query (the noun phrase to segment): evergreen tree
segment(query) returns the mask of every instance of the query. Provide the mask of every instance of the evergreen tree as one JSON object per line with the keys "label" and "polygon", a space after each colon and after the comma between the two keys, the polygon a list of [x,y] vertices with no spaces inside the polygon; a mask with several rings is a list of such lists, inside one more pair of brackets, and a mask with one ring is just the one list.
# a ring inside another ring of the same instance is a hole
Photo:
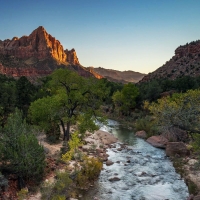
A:
{"label": "evergreen tree", "polygon": [[2,163],[1,167],[5,170],[7,170],[18,175],[19,184],[20,188],[24,187],[24,180],[31,178],[41,177],[43,173],[45,164],[45,156],[43,147],[39,144],[37,139],[33,133],[32,134],[31,128],[22,117],[22,113],[17,109],[16,109],[14,114],[10,115],[4,128],[0,133],[0,151],[1,149],[0,162]]}

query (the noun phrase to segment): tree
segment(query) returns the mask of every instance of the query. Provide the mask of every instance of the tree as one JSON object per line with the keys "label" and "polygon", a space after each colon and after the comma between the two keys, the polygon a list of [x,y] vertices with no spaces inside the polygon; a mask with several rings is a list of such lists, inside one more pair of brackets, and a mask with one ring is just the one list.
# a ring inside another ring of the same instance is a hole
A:
{"label": "tree", "polygon": [[148,105],[147,106],[155,118],[157,122],[157,123],[163,131],[170,131],[170,129],[177,128],[187,131],[189,133],[200,133],[200,126],[199,122],[200,116],[200,91],[199,89],[197,90],[189,90],[185,93],[176,93],[171,96],[173,97],[167,97],[160,99],[159,98],[157,103],[154,102]]}
{"label": "tree", "polygon": [[25,115],[27,114],[28,108],[33,98],[34,94],[36,91],[36,90],[33,84],[24,76],[23,76],[19,78],[16,83],[16,104],[19,109],[22,110]]}
{"label": "tree", "polygon": [[40,177],[43,173],[45,164],[45,157],[43,147],[39,145],[38,141],[34,134],[31,132],[31,128],[22,117],[22,113],[17,109],[16,109],[14,114],[12,114],[8,117],[6,125],[0,133],[0,147],[1,153],[0,158],[1,166],[4,170],[8,170],[18,175],[19,184],[22,188],[24,185],[24,179]]}
{"label": "tree", "polygon": [[139,86],[139,102],[141,103],[146,100],[150,101],[150,102],[154,101],[160,97],[161,92],[163,92],[162,87],[161,89],[161,84],[156,80],[151,81],[146,83],[141,83]]}
{"label": "tree", "polygon": [[41,125],[43,124],[43,127],[48,126],[51,122],[58,123],[61,125],[64,135],[64,140],[69,140],[70,136],[70,128],[71,124],[76,122],[79,119],[87,116],[87,120],[90,120],[91,123],[94,123],[95,118],[98,118],[97,110],[98,111],[103,99],[107,93],[107,89],[106,89],[104,84],[93,78],[87,79],[80,76],[76,73],[72,71],[65,69],[57,69],[51,76],[51,81],[49,81],[49,89],[51,93],[51,96],[45,97],[36,101],[31,104],[29,112],[31,117],[33,121]]}
{"label": "tree", "polygon": [[14,111],[14,110],[16,106],[16,81],[13,79],[8,78],[2,75],[0,75],[0,85],[1,83],[0,92],[0,125],[3,127],[9,114]]}
{"label": "tree", "polygon": [[116,107],[120,109],[121,112],[129,115],[132,108],[133,109],[135,107],[136,103],[136,98],[139,94],[138,88],[133,84],[131,83],[127,83],[129,84],[125,84],[122,89],[120,93],[120,91],[118,91],[114,93],[112,98]]}

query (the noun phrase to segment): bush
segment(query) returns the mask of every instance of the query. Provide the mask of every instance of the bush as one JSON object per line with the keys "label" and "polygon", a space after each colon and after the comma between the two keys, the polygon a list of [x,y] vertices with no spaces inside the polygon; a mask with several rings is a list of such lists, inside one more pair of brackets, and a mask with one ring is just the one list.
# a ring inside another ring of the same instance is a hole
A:
{"label": "bush", "polygon": [[190,134],[195,133],[200,133],[200,125],[199,121],[200,113],[200,91],[199,89],[197,90],[189,90],[185,93],[175,93],[171,96],[173,97],[168,96],[164,98],[160,99],[159,99],[155,102],[152,103],[147,106],[150,111],[153,115],[155,119],[157,124],[163,132],[166,132],[173,128],[178,128],[185,131]]}
{"label": "bush", "polygon": [[20,189],[26,186],[23,179],[33,178],[38,180],[39,176],[41,179],[44,171],[45,163],[45,156],[43,147],[39,144],[37,139],[32,132],[31,128],[22,118],[22,113],[17,109],[14,114],[10,115],[5,126],[0,134],[0,147],[2,154],[0,155],[0,159],[2,163],[1,167],[9,171],[18,175],[19,185]]}
{"label": "bush", "polygon": [[80,166],[71,174],[70,175],[67,171],[65,172],[59,173],[59,171],[56,175],[56,179],[57,178],[56,182],[51,184],[47,182],[41,187],[42,199],[43,200],[53,200],[51,199],[59,200],[66,199],[70,197],[74,197],[73,198],[77,197],[79,188],[80,189],[89,189],[85,187],[90,184],[90,182],[95,180],[98,176],[102,168],[102,162],[98,160],[100,159],[84,156],[82,162],[76,165]]}
{"label": "bush", "polygon": [[17,194],[19,200],[23,200],[27,197],[28,193],[28,189],[24,188],[20,190]]}
{"label": "bush", "polygon": [[155,123],[150,116],[146,116],[146,117],[136,120],[135,127],[137,131],[139,131],[143,130],[147,133],[147,137],[149,137],[153,135],[157,135],[158,134],[158,130],[155,124]]}
{"label": "bush", "polygon": [[70,177],[68,172],[63,172],[61,173],[57,172],[56,177],[57,177],[57,181],[55,183],[49,184],[48,182],[43,185],[41,189],[42,196],[42,200],[50,200],[54,199],[57,200],[61,200],[65,199],[70,196],[70,191],[69,191],[72,184],[72,181]]}
{"label": "bush", "polygon": [[82,188],[84,188],[85,187],[87,182],[94,181],[99,175],[103,165],[101,161],[99,159],[92,157],[88,157],[86,155],[82,163],[81,164],[81,169],[76,178],[77,185]]}

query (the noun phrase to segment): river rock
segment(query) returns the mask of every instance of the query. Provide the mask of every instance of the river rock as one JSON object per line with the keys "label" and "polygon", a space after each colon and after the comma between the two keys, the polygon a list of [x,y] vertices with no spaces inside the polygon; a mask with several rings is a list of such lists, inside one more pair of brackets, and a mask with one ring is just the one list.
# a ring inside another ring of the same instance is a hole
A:
{"label": "river rock", "polygon": [[108,166],[115,164],[110,160],[107,160],[106,163],[107,167]]}
{"label": "river rock", "polygon": [[189,152],[186,146],[183,142],[168,142],[167,146],[166,147],[166,155],[169,156],[174,156],[176,155],[185,156],[189,154]]}
{"label": "river rock", "polygon": [[189,200],[193,200],[194,199],[194,195],[192,194],[186,199]]}
{"label": "river rock", "polygon": [[198,195],[194,197],[193,200],[200,200],[200,195]]}
{"label": "river rock", "polygon": [[97,148],[96,151],[97,154],[99,155],[99,154],[104,152],[103,149]]}
{"label": "river rock", "polygon": [[149,137],[146,141],[153,146],[159,148],[166,148],[167,142],[168,144],[168,139],[164,138],[166,137],[160,136],[153,136]]}
{"label": "river rock", "polygon": [[45,154],[49,154],[50,150],[46,147],[43,147],[44,149]]}
{"label": "river rock", "polygon": [[188,161],[188,165],[193,166],[198,162],[196,159],[191,159]]}
{"label": "river rock", "polygon": [[143,130],[141,131],[137,131],[135,134],[136,136],[140,138],[145,139],[147,138],[147,133]]}
{"label": "river rock", "polygon": [[112,182],[118,181],[122,180],[118,177],[112,177],[108,179],[108,180]]}

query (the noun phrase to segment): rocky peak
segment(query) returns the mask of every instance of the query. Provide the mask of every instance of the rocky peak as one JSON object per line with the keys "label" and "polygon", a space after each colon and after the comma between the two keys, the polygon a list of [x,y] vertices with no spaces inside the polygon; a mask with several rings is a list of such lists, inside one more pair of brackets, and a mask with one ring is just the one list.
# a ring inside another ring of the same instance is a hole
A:
{"label": "rocky peak", "polygon": [[8,40],[0,41],[0,53],[6,55],[10,55],[14,56],[18,58],[26,59],[31,57],[35,57],[39,59],[39,60],[43,59],[50,58],[50,57],[62,62],[66,62],[66,55],[64,51],[63,47],[58,40],[57,40],[49,34],[46,31],[43,26],[40,26],[32,32],[29,36],[22,36],[21,38],[15,37],[14,36],[12,40]]}
{"label": "rocky peak", "polygon": [[162,66],[156,70],[154,72],[150,73],[141,80],[141,82],[146,82],[153,79],[166,78],[174,80],[178,77],[187,76],[191,76],[193,77],[200,76],[200,40],[198,40],[192,42],[188,44],[188,43],[182,46],[179,46],[175,51],[175,55],[168,61]]}
{"label": "rocky peak", "polygon": [[76,53],[75,49],[74,48],[70,50],[67,49],[64,51],[66,55],[66,61],[75,65],[76,65],[80,64],[77,56]]}
{"label": "rocky peak", "polygon": [[51,73],[54,70],[61,67],[63,68],[67,67],[69,69],[76,71],[81,75],[86,77],[93,76],[100,78],[102,78],[96,74],[93,74],[87,70],[87,69],[80,65],[75,49],[67,50],[69,49],[64,50],[63,47],[59,41],[49,34],[47,32],[43,26],[40,26],[32,32],[29,36],[23,36],[20,38],[14,36],[11,40],[7,39],[3,41],[0,40],[0,73],[6,74],[15,77],[25,76],[30,77],[37,77],[44,76]]}

